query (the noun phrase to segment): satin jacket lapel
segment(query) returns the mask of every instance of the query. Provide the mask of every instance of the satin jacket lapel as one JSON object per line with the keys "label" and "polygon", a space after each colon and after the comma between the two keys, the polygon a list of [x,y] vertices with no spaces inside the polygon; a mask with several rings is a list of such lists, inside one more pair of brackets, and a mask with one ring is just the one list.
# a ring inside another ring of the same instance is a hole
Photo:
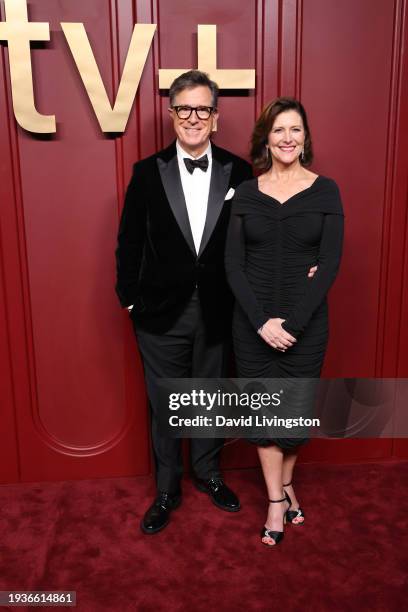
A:
{"label": "satin jacket lapel", "polygon": [[214,229],[222,209],[224,202],[224,198],[228,191],[229,181],[232,169],[232,162],[229,162],[224,165],[213,156],[212,165],[212,169],[206,219],[198,256],[202,254],[209,240]]}
{"label": "satin jacket lapel", "polygon": [[196,257],[196,252],[188,216],[180,175],[178,164],[177,155],[167,162],[161,158],[157,158],[157,162],[164,189],[171,208],[178,224],[190,248]]}

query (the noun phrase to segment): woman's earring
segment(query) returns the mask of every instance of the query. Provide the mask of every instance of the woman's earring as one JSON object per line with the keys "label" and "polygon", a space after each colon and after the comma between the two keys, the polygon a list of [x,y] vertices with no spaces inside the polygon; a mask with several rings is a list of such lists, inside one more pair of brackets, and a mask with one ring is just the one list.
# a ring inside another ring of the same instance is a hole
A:
{"label": "woman's earring", "polygon": [[303,162],[305,157],[304,154],[304,146],[302,149],[301,155],[301,159]]}

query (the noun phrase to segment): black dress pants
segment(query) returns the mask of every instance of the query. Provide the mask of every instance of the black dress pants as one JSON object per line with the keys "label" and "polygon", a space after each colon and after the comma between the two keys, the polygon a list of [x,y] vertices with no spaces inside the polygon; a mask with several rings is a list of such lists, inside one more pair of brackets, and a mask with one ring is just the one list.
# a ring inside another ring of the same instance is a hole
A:
{"label": "black dress pants", "polygon": [[[181,446],[182,440],[164,435],[160,430],[158,416],[161,410],[168,411],[168,405],[159,405],[156,381],[160,378],[217,378],[226,376],[228,364],[229,342],[209,344],[205,331],[198,294],[196,289],[181,315],[171,329],[162,334],[155,334],[142,330],[139,326],[134,325],[135,332],[144,367],[146,385],[151,407],[151,434],[156,466],[157,490],[174,494],[180,492],[180,483],[183,471]],[[198,478],[207,479],[219,475],[219,453],[223,445],[223,439],[191,439],[191,460],[194,473]]]}

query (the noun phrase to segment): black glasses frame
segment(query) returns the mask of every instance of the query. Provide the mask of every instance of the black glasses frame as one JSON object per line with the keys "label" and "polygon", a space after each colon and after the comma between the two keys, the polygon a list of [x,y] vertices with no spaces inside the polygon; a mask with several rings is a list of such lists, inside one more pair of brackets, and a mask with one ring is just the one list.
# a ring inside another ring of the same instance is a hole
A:
{"label": "black glasses frame", "polygon": [[[210,118],[211,114],[217,110],[216,107],[206,107],[202,106],[196,107],[191,107],[187,105],[178,105],[170,107],[174,109],[178,117],[183,120],[186,120],[190,118],[193,111],[195,111],[197,118],[201,120],[205,120]],[[190,113],[185,117],[180,117],[179,113],[181,109],[189,109]],[[209,112],[208,116],[204,117],[200,117],[199,112],[201,109]]]}

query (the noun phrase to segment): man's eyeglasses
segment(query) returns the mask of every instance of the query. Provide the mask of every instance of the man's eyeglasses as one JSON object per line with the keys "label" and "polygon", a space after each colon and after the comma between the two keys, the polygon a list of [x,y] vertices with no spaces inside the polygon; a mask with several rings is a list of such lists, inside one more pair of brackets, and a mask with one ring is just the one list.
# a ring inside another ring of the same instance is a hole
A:
{"label": "man's eyeglasses", "polygon": [[174,109],[179,119],[185,120],[190,118],[193,111],[195,111],[197,118],[201,120],[207,120],[210,116],[216,109],[215,107],[211,107],[201,106],[197,107],[185,106],[178,106],[173,106],[170,108]]}

